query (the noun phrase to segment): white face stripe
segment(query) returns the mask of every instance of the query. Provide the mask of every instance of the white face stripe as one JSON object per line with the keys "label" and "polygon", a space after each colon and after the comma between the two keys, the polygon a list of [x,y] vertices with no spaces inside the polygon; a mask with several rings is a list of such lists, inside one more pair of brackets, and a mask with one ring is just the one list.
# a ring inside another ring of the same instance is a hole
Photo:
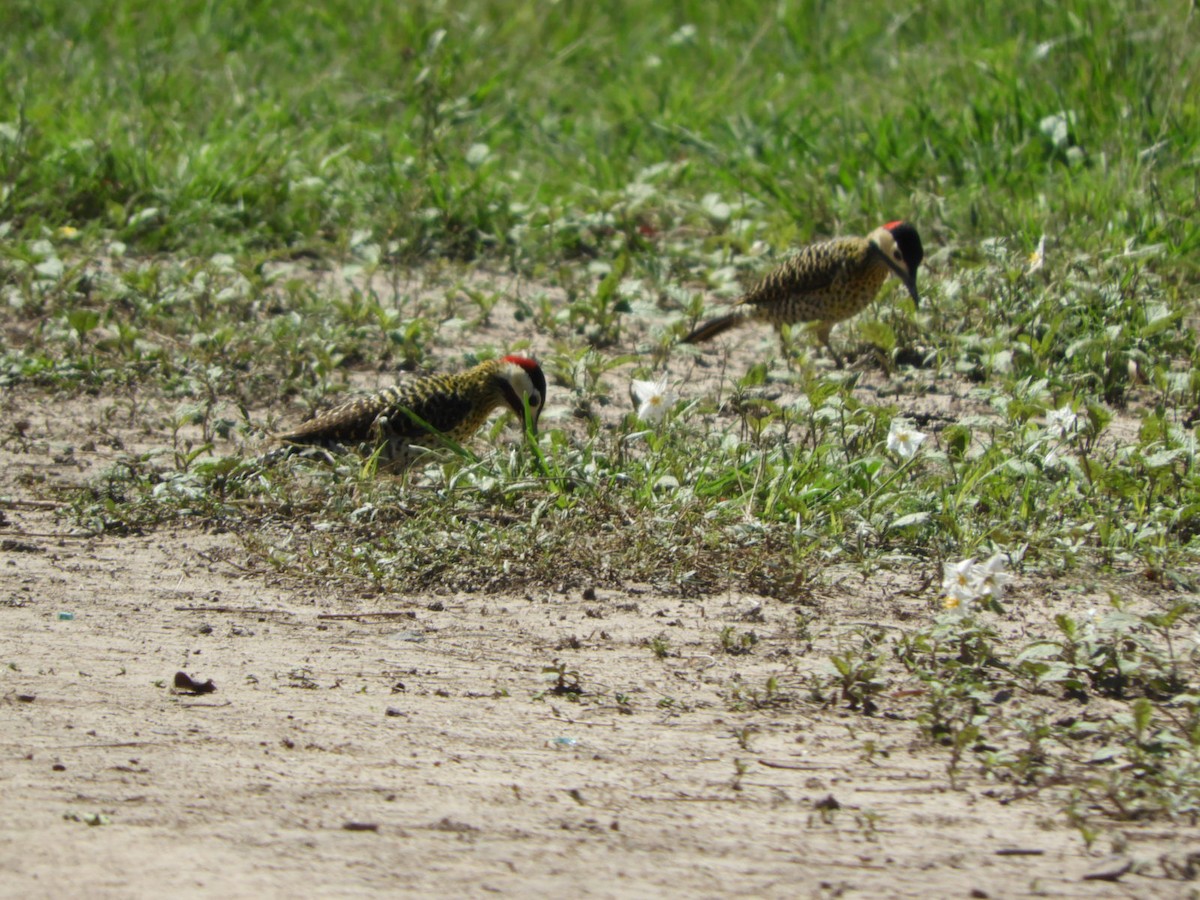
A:
{"label": "white face stripe", "polygon": [[534,397],[537,393],[532,381],[525,369],[515,364],[509,364],[505,373],[518,397]]}
{"label": "white face stripe", "polygon": [[910,271],[892,234],[885,228],[880,227],[874,231],[868,236],[868,240],[878,248],[888,262],[891,267],[906,274]]}

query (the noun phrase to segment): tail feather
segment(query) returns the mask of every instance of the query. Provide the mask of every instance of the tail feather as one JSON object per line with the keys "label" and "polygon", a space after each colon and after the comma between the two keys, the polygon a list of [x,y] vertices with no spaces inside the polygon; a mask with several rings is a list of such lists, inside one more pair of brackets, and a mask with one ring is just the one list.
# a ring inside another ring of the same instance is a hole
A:
{"label": "tail feather", "polygon": [[710,320],[698,327],[680,341],[682,343],[691,344],[705,342],[742,323],[747,317],[746,311],[738,310]]}

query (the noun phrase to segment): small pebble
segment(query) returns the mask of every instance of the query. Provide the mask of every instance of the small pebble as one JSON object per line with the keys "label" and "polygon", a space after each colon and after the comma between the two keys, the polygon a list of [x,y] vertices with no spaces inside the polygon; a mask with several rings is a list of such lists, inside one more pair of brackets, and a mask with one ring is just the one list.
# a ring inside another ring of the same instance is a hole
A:
{"label": "small pebble", "polygon": [[1083,880],[1117,881],[1132,869],[1133,862],[1130,858],[1117,854],[1107,858],[1082,876]]}

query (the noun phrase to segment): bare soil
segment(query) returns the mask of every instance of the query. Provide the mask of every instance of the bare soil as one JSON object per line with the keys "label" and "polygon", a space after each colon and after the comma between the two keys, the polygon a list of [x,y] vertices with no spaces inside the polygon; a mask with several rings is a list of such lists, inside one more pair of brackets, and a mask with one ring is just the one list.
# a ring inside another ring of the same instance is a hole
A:
{"label": "bare soil", "polygon": [[[803,611],[822,635],[812,646],[795,640],[796,605],[766,598],[729,594],[688,601],[631,583],[560,594],[550,586],[518,595],[357,596],[283,578],[247,554],[238,535],[175,527],[132,536],[88,536],[46,500],[48,486],[91,479],[125,449],[170,446],[166,430],[122,425],[127,396],[66,398],[20,389],[0,399],[3,421],[24,423],[0,444],[0,895],[10,897],[405,895],[886,897],[1158,897],[1195,895],[1170,864],[1196,846],[1196,829],[1122,823],[1089,849],[1050,795],[1019,796],[962,770],[952,785],[945,751],[922,742],[915,722],[800,701],[808,673],[824,670],[838,629],[863,621],[898,625],[932,609],[918,577],[864,580],[854,571],[830,570]],[[979,414],[967,385],[936,385],[919,373],[888,377],[872,370],[857,388],[873,400],[893,392],[910,413]],[[1093,602],[1076,584],[1018,579],[1006,628],[1019,637],[1054,613]],[[778,708],[731,712],[732,688],[761,688],[772,675],[795,701]],[[726,343],[729,368],[743,370],[775,337],[752,329]],[[579,703],[554,689],[544,670],[556,662],[592,696],[626,696],[628,703]],[[689,391],[713,390],[723,370],[712,351],[703,367],[679,363]],[[759,637],[751,654],[722,653],[718,636],[726,626]],[[172,688],[178,670],[217,690],[192,696]],[[670,653],[659,659],[646,644],[657,634],[668,638]]]}

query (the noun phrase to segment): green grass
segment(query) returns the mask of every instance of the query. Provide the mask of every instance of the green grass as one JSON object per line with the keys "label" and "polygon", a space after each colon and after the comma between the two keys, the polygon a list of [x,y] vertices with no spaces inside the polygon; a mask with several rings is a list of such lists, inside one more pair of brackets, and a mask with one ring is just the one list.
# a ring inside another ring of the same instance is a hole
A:
{"label": "green grass", "polygon": [[[1014,789],[1072,783],[1062,806],[1086,834],[1095,818],[1195,817],[1198,811],[1196,605],[1175,600],[1199,581],[1200,489],[1196,450],[1200,355],[1195,342],[1200,144],[1200,23],[1193,3],[1019,3],[983,9],[946,1],[895,9],[864,3],[529,4],[177,3],[169,16],[141,0],[96,4],[12,1],[0,13],[0,386],[63,396],[78,392],[128,398],[129,418],[104,439],[119,444],[132,428],[168,438],[64,497],[71,520],[105,534],[183,521],[234,530],[259,565],[359,591],[500,590],[640,582],[686,597],[738,589],[800,603],[831,565],[925,585],[922,619],[897,635],[872,629],[843,636],[805,692],[745,689],[730,704],[773,709],[803,702],[911,716],[956,779],[967,767]],[[459,346],[502,306],[535,327],[555,406],[582,419],[545,417],[537,454],[522,445],[430,468],[418,489],[375,478],[359,460],[261,470],[215,451],[226,440],[256,442],[288,403],[317,407],[345,388],[348,372],[467,364],[478,355]],[[720,398],[688,392],[658,428],[610,413],[628,408],[622,365],[645,377],[690,352],[672,342],[710,303],[803,239],[867,229],[899,215],[918,222],[929,254],[922,307],[885,299],[834,335],[902,366],[874,401],[855,390],[860,374],[760,364],[725,375]],[[1059,615],[1048,632],[1000,640],[1001,604],[937,613],[943,563],[1003,551],[1025,579],[1056,579],[1070,590],[1110,585],[1113,611],[1087,623]],[[929,437],[911,459],[888,446],[889,433],[938,382],[970,383],[982,415],[911,422]],[[503,297],[470,281],[472,267],[521,275],[523,288]],[[718,649],[735,657],[760,651],[755,631],[726,630]],[[405,286],[396,305],[368,286],[373,274]],[[25,448],[29,423],[14,422],[0,441]],[[1104,704],[1062,726],[1064,703]],[[1029,254],[1046,235],[1046,265],[1030,272]],[[648,626],[647,653],[676,652]],[[1055,429],[1050,414],[1070,409],[1076,425]]]}
{"label": "green grass", "polygon": [[[1005,235],[1029,245],[1044,231],[1070,248],[1109,252],[1128,241],[1165,244],[1168,258],[1186,259],[1200,244],[1193,208],[1200,114],[1195,79],[1200,66],[1189,3],[1021,3],[984,13],[947,1],[886,13],[868,4],[559,4],[549,10],[539,4],[179,3],[168,17],[151,3],[88,5],[15,1],[0,16],[9,39],[0,53],[2,218],[23,241],[64,224],[115,236],[141,251],[237,250],[258,254],[343,252],[358,229],[403,257],[498,255],[528,265],[606,250],[613,229],[651,266],[663,248],[637,234],[639,224],[664,231],[687,223],[721,233],[699,203],[709,193],[752,208],[756,229],[775,244],[873,225],[887,216],[914,216],[938,240]],[[1073,122],[1059,144],[1043,133],[1043,119],[1065,113]]]}

